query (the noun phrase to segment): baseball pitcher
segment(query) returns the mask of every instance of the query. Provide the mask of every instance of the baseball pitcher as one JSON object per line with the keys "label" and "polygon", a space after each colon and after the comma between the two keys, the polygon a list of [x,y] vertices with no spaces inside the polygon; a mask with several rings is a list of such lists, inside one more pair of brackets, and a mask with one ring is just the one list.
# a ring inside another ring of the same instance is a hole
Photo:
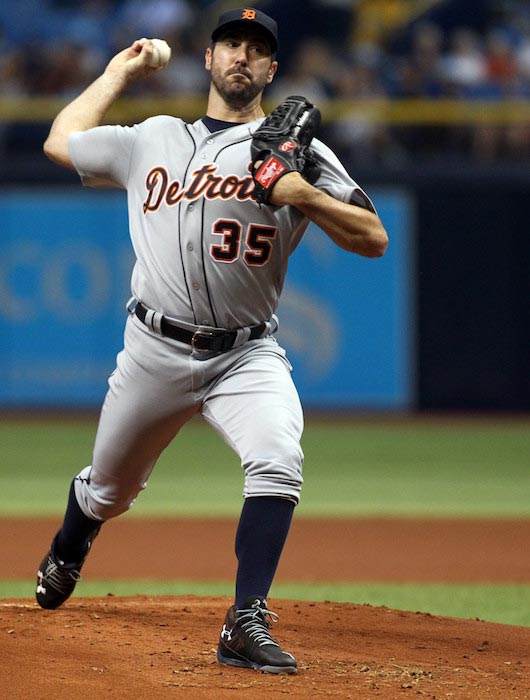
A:
{"label": "baseball pitcher", "polygon": [[218,662],[273,673],[296,673],[298,662],[271,637],[269,622],[277,617],[267,606],[267,597],[301,492],[303,414],[286,354],[275,339],[277,307],[290,257],[312,220],[342,249],[370,258],[384,255],[388,236],[369,198],[348,174],[332,151],[314,137],[321,117],[317,108],[301,96],[290,96],[265,119],[261,104],[263,92],[277,71],[278,30],[275,20],[254,8],[240,8],[221,14],[205,53],[205,67],[212,77],[205,117],[191,124],[173,116],[157,116],[130,127],[102,125],[107,111],[132,81],[148,78],[165,65],[154,41],[141,38],[112,58],[102,75],[56,117],[43,149],[50,159],[78,172],[85,186],[122,188],[127,192],[130,234],[136,258],[124,338],[100,416],[91,463],[73,479],[63,522],[38,570],[36,599],[43,608],[56,609],[72,594],[88,551],[102,524],[130,508],[147,482],[160,454],[192,416],[199,413],[239,456],[245,477],[244,500],[235,542],[238,563],[234,603],[228,611],[218,639]]}

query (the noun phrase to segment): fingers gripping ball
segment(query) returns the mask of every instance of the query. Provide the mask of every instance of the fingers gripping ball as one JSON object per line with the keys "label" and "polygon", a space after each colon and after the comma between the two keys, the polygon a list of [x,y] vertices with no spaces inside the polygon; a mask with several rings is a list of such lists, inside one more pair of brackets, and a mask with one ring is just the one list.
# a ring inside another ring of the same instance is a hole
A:
{"label": "fingers gripping ball", "polygon": [[171,58],[171,49],[165,40],[154,38],[150,40],[153,45],[153,51],[149,63],[150,67],[157,68],[165,67]]}
{"label": "fingers gripping ball", "polygon": [[255,186],[254,197],[259,204],[269,203],[274,185],[285,174],[296,171],[312,184],[318,179],[320,171],[313,152],[309,147],[319,125],[321,116],[319,110],[305,98],[300,96],[290,96],[283,101],[272,113],[268,115],[254,134],[251,145],[252,171]]}

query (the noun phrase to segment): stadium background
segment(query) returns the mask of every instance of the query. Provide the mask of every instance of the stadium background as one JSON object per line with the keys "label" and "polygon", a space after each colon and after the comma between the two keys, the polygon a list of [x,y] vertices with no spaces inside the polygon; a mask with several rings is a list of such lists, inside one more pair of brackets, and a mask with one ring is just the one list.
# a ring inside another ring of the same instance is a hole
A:
{"label": "stadium background", "polygon": [[[530,151],[530,21],[527,3],[505,0],[438,2],[312,0],[308,3],[263,2],[258,5],[279,17],[281,38],[279,79],[267,95],[271,106],[287,94],[304,93],[321,105],[324,117],[321,137],[336,149],[356,180],[374,194],[392,236],[388,262],[365,265],[326,252],[329,269],[321,276],[305,267],[318,259],[320,242],[293,263],[291,296],[287,296],[283,340],[299,366],[305,403],[376,408],[527,411],[530,407],[529,339],[530,327],[530,239],[527,232],[527,164]],[[121,307],[103,333],[96,323],[90,336],[91,316],[108,312],[108,303],[122,304],[127,296],[126,232],[123,220],[106,201],[80,191],[77,177],[46,161],[40,150],[50,122],[60,106],[97,75],[111,54],[136,35],[164,35],[175,48],[171,67],[154,80],[136,84],[110,116],[125,122],[159,111],[200,118],[206,84],[201,60],[208,17],[231,3],[119,0],[21,0],[0,9],[0,152],[1,216],[3,220],[0,317],[5,329],[1,353],[2,405],[25,404],[75,402],[75,391],[63,397],[49,385],[39,393],[34,383],[38,357],[51,352],[66,364],[79,353],[78,371],[100,383],[120,343],[119,334],[105,331],[120,327]],[[75,196],[95,211],[93,220],[85,216],[85,232],[76,227],[77,245],[70,234],[72,220],[63,202]],[[118,278],[105,296],[104,288],[92,296],[100,278],[106,285],[104,261],[91,255],[120,255]],[[322,331],[338,339],[334,347],[311,347],[303,333],[322,338]],[[97,405],[101,392],[84,387],[76,398],[80,404]],[[344,360],[352,354],[368,363],[362,374]],[[335,397],[339,370],[349,378],[343,393]],[[99,370],[87,365],[88,344],[100,363]],[[364,376],[377,394],[373,397],[356,384]],[[388,373],[378,389],[376,379],[378,372]],[[75,336],[81,339],[77,348],[67,349]],[[301,278],[307,279],[308,290],[298,289]],[[123,250],[110,251],[123,238]],[[354,303],[346,309],[350,289]],[[326,285],[326,278],[345,285]]]}

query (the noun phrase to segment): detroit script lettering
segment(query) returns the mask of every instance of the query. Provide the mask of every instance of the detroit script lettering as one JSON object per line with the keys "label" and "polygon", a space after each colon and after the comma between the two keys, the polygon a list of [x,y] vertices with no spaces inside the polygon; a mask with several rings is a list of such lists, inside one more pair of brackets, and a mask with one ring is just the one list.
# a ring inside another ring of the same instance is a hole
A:
{"label": "detroit script lettering", "polygon": [[235,175],[228,175],[224,177],[216,174],[219,165],[213,164],[206,164],[193,172],[190,184],[184,190],[179,180],[170,181],[168,170],[160,165],[151,169],[146,178],[147,197],[143,203],[143,210],[144,214],[158,210],[162,203],[172,206],[186,199],[192,201],[204,196],[208,199],[222,199],[226,200],[234,197],[241,201],[253,199],[254,183],[250,175],[242,179]]}

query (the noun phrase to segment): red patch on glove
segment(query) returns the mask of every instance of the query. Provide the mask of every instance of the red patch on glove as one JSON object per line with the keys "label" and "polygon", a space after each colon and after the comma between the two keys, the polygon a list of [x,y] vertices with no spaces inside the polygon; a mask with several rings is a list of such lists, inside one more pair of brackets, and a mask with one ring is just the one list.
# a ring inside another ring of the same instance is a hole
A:
{"label": "red patch on glove", "polygon": [[272,156],[264,162],[259,168],[254,177],[259,184],[264,187],[269,187],[281,174],[285,172],[286,168],[282,163]]}

